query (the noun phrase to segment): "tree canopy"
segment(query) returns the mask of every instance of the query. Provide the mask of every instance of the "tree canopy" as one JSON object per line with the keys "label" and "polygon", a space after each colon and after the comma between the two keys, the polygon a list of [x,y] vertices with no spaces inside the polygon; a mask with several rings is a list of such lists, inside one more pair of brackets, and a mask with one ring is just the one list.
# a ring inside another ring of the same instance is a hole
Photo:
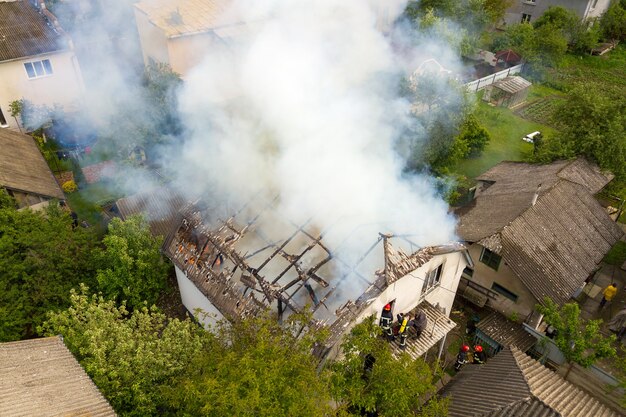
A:
{"label": "tree canopy", "polygon": [[160,416],[159,409],[164,406],[160,390],[172,383],[173,378],[187,368],[193,357],[212,343],[211,334],[204,331],[190,320],[168,319],[154,308],[142,307],[129,313],[124,304],[118,306],[115,301],[97,295],[89,296],[87,287],[82,286],[80,292],[72,290],[70,297],[71,306],[66,310],[48,313],[47,320],[38,330],[45,335],[62,335],[66,344],[117,412],[124,416]]}
{"label": "tree canopy", "polygon": [[95,234],[89,229],[72,227],[72,220],[67,212],[63,211],[54,201],[44,211],[16,210],[14,200],[0,188],[0,341],[16,340],[33,336],[37,325],[41,324],[47,311],[61,309],[69,304],[68,296],[70,289],[82,282],[93,283],[94,271],[92,255],[97,241]]}
{"label": "tree canopy", "polygon": [[149,229],[148,224],[142,216],[137,215],[129,217],[125,222],[116,217],[109,223],[107,235],[102,239],[105,249],[98,254],[97,260],[99,268],[96,276],[100,290],[108,297],[113,298],[120,302],[125,301],[130,308],[136,308],[146,302],[150,305],[154,304],[165,287],[169,266],[162,257],[160,250],[162,239],[153,237]]}
{"label": "tree canopy", "polygon": [[436,399],[422,406],[425,396],[434,393],[433,372],[421,357],[415,360],[405,353],[401,354],[397,359],[393,357],[389,343],[381,335],[381,330],[372,316],[353,328],[342,345],[344,358],[332,365],[332,376],[333,396],[342,409],[347,413],[374,412],[381,416],[416,416],[420,415],[445,416],[447,412],[446,402]]}
{"label": "tree canopy", "polygon": [[585,320],[580,317],[580,309],[577,303],[568,303],[560,307],[547,297],[542,305],[536,306],[538,312],[544,315],[545,322],[553,326],[558,331],[553,341],[571,365],[565,377],[566,379],[573,362],[588,367],[600,359],[615,356],[616,349],[612,346],[616,339],[615,335],[604,337],[600,331],[601,320]]}

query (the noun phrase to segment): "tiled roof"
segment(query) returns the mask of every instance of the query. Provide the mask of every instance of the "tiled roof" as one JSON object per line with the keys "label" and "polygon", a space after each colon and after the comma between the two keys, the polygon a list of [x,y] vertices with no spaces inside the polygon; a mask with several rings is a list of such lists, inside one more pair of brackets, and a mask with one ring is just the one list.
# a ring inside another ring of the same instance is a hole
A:
{"label": "tiled roof", "polygon": [[53,25],[43,14],[36,10],[24,0],[6,2],[0,1],[0,61],[29,57],[41,54],[69,49],[68,43],[55,29]]}
{"label": "tiled roof", "polygon": [[621,228],[612,220],[596,200],[583,186],[567,181],[559,181],[558,185],[540,198],[535,205],[526,211],[501,232],[502,246],[501,254],[507,263],[538,301],[542,301],[546,296],[558,303],[566,302],[583,283],[610,249],[623,235]]}
{"label": "tiled roof", "polygon": [[533,346],[537,340],[534,336],[529,333],[519,324],[511,321],[498,312],[492,312],[475,326],[486,335],[504,347],[514,346],[525,352]]}
{"label": "tiled roof", "polygon": [[112,417],[117,415],[74,357],[64,344],[60,337],[43,338],[16,342],[0,343],[0,415],[4,417],[31,416],[71,416]]}
{"label": "tiled roof", "polygon": [[0,129],[0,186],[15,190],[47,197],[63,199],[64,195],[53,174],[32,137],[6,129]]}
{"label": "tiled roof", "polygon": [[136,8],[145,14],[154,25],[162,29],[167,37],[172,37],[211,31],[220,28],[230,28],[243,25],[238,19],[228,13],[234,2],[230,0],[143,0],[135,4]]}
{"label": "tiled roof", "polygon": [[450,417],[464,417],[468,416],[495,417],[513,416],[520,417],[550,417],[554,416],[571,417],[618,417],[619,413],[610,409],[588,394],[582,391],[516,348],[506,348],[488,361],[485,365],[466,365],[444,390],[444,395],[450,397],[451,402],[447,412]]}
{"label": "tiled roof", "polygon": [[[567,301],[594,269],[611,247],[623,234],[621,230],[611,219],[593,195],[607,184],[611,177],[600,172],[599,168],[582,159],[569,162],[562,161],[547,165],[538,165],[508,162],[499,164],[478,178],[482,186],[472,204],[457,211],[459,218],[458,234],[467,241],[476,242],[503,256],[506,262],[539,301],[547,296],[560,303]],[[536,204],[532,205],[533,195],[539,192]]]}
{"label": "tiled roof", "polygon": [[588,394],[582,391],[522,352],[514,347],[503,350],[483,365],[466,365],[444,390],[444,395],[450,398],[449,417],[464,417],[468,416],[493,417],[513,416],[520,417],[550,417],[554,416],[571,417],[618,417],[619,413],[610,409]]}
{"label": "tiled roof", "polygon": [[183,198],[168,187],[163,186],[120,199],[115,203],[123,220],[135,214],[143,214],[150,225],[150,230],[154,236],[158,236],[167,237],[178,224],[180,220],[178,212],[188,203]]}

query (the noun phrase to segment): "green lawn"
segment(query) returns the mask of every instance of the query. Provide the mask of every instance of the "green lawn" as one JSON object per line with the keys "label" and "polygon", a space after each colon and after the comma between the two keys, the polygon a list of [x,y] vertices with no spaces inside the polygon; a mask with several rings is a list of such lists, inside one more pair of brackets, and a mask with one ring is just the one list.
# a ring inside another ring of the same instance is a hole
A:
{"label": "green lawn", "polygon": [[[476,114],[481,124],[487,129],[491,136],[491,140],[481,156],[461,161],[452,171],[470,178],[474,178],[504,160],[521,161],[529,158],[533,149],[533,145],[523,141],[522,137],[529,133],[536,131],[541,131],[545,137],[555,134],[555,130],[547,126],[526,120],[516,115],[509,109],[498,107],[493,107],[480,100]],[[538,92],[534,97],[540,97]]]}

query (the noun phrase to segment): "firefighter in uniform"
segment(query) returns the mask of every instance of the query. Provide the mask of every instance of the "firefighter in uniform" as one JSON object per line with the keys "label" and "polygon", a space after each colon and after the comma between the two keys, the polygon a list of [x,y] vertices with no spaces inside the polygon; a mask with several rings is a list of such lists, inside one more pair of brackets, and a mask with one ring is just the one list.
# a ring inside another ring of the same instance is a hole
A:
{"label": "firefighter in uniform", "polygon": [[406,342],[408,335],[408,324],[410,320],[410,316],[407,314],[399,314],[397,315],[399,325],[398,334],[400,338],[400,348],[405,350],[406,346]]}
{"label": "firefighter in uniform", "polygon": [[393,329],[392,331],[393,314],[391,310],[391,304],[386,304],[383,309],[380,320],[379,324],[382,329],[383,333],[389,340],[393,339]]}
{"label": "firefighter in uniform", "polygon": [[473,362],[477,364],[484,364],[486,361],[486,355],[481,345],[474,346]]}

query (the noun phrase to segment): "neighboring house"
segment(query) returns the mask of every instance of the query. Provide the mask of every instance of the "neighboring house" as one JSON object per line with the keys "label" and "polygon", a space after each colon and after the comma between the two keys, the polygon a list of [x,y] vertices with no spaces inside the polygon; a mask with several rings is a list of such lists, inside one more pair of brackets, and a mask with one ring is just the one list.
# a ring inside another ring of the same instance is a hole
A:
{"label": "neighboring house", "polygon": [[72,416],[113,417],[117,415],[70,351],[65,346],[60,336],[4,343],[0,343],[0,414],[4,417],[31,416]]}
{"label": "neighboring house", "polygon": [[583,159],[560,161],[545,165],[510,162],[502,162],[479,177],[474,199],[466,206],[457,209],[456,213],[459,217],[457,232],[462,239],[468,243],[471,256],[476,260],[475,267],[466,269],[458,292],[478,304],[486,304],[508,316],[516,315],[521,319],[528,318],[536,304],[548,297],[558,304],[563,304],[579,293],[586,281],[594,272],[604,256],[623,234],[621,228],[613,222],[605,210],[593,196],[609,182],[612,177],[601,172],[599,168]]}
{"label": "neighboring house", "polygon": [[466,365],[444,389],[443,395],[450,398],[448,417],[465,417],[469,415],[476,417],[607,417],[617,417],[623,414],[609,408],[590,395],[579,389],[513,346],[502,351],[482,365]]}
{"label": "neighboring house", "polygon": [[64,199],[64,195],[53,174],[32,137],[6,129],[0,129],[0,188],[6,189],[9,194],[14,197],[20,208],[29,206],[38,207],[45,205],[53,198]]}
{"label": "neighboring house", "polygon": [[0,127],[19,128],[16,120],[9,115],[9,104],[16,100],[25,99],[36,105],[52,106],[58,104],[71,111],[80,99],[84,90],[81,73],[70,38],[62,31],[53,15],[45,9],[43,3],[33,6],[26,0],[0,1]]}
{"label": "neighboring house", "polygon": [[320,357],[336,357],[343,334],[369,315],[379,316],[385,304],[392,303],[394,314],[413,311],[418,305],[428,316],[428,325],[420,338],[409,340],[407,352],[416,358],[443,339],[456,324],[448,319],[462,270],[472,263],[463,245],[457,244],[420,248],[408,254],[401,249],[404,240],[381,234],[367,252],[356,257],[354,263],[349,262],[326,245],[318,229],[311,224],[295,225],[278,214],[273,205],[257,202],[248,205],[231,218],[219,220],[212,212],[189,208],[184,215],[179,227],[165,242],[164,251],[174,264],[183,303],[189,312],[203,311],[195,316],[207,325],[223,318],[236,320],[268,309],[280,321],[294,312],[303,312],[308,304],[313,312],[313,327],[326,327],[330,332],[330,338],[315,353]]}
{"label": "neighboring house", "polygon": [[228,12],[234,2],[230,0],[142,0],[135,4],[135,17],[145,65],[160,63],[169,65],[173,71],[185,78],[189,71],[203,60],[209,51],[227,46],[249,32],[249,25],[239,20]]}
{"label": "neighboring house", "polygon": [[507,10],[505,17],[506,24],[516,24],[525,22],[532,23],[537,19],[551,6],[560,6],[572,10],[581,20],[600,17],[608,8],[611,0],[514,0]]}

